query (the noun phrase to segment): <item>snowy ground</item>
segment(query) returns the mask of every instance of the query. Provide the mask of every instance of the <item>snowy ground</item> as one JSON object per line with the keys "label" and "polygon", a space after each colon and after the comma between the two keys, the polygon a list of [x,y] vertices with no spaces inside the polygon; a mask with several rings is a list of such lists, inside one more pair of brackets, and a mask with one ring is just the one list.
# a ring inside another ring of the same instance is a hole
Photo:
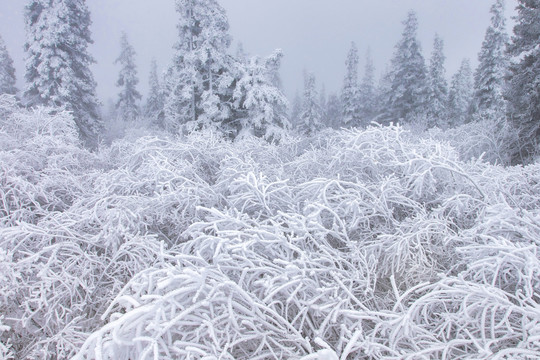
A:
{"label": "snowy ground", "polygon": [[275,146],[251,137],[232,144],[213,133],[196,134],[179,140],[158,136],[123,139],[92,154],[78,147],[76,130],[68,115],[40,109],[34,111],[18,110],[9,97],[0,97],[0,358],[35,359],[304,359],[540,359],[540,165],[506,168],[477,161],[468,161],[448,144],[415,136],[396,126],[347,131],[325,131],[311,138],[290,138]]}

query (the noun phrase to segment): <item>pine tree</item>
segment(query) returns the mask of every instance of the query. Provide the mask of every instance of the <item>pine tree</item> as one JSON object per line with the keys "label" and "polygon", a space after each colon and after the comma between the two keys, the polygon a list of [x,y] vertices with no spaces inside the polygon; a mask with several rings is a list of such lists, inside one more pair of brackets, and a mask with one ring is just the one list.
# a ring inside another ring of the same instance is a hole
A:
{"label": "pine tree", "polygon": [[225,123],[226,119],[231,119],[232,87],[235,78],[231,74],[232,69],[231,59],[227,53],[231,40],[228,32],[229,26],[225,10],[218,4],[217,0],[176,0],[176,10],[180,16],[178,27],[179,33],[179,40],[175,47],[176,51],[172,65],[167,72],[165,87],[167,96],[165,106],[167,128],[178,130],[185,123],[189,129],[198,129],[204,127],[213,127],[220,128],[224,131],[230,131]]}
{"label": "pine tree", "polygon": [[473,87],[472,70],[468,59],[464,59],[457,73],[452,78],[451,87],[449,93],[448,109],[449,121],[449,126],[454,127],[461,125],[467,122],[469,116],[471,101],[473,94]]}
{"label": "pine tree", "polygon": [[367,126],[375,116],[376,107],[375,80],[375,70],[369,48],[366,54],[366,61],[364,75],[360,85],[359,94],[359,116],[361,119],[361,126]]}
{"label": "pine tree", "polygon": [[448,85],[445,76],[445,66],[444,68],[445,56],[443,50],[444,44],[443,40],[436,34],[434,41],[434,46],[430,62],[429,81],[428,110],[427,109],[429,127],[442,125],[442,121],[446,121],[447,115],[448,93]]}
{"label": "pine tree", "polygon": [[17,94],[15,69],[13,65],[13,61],[9,54],[6,46],[2,37],[0,35],[0,94],[8,94],[13,95]]}
{"label": "pine tree", "polygon": [[288,102],[285,96],[278,87],[275,86],[275,74],[276,70],[275,65],[283,55],[279,50],[263,61],[263,60],[257,57],[252,58],[243,69],[243,73],[236,85],[234,93],[235,108],[245,110],[245,115],[236,121],[240,123],[240,128],[239,132],[242,134],[248,133],[265,139],[270,141],[279,140],[283,135],[284,131],[290,127],[289,121],[287,118]]}
{"label": "pine tree", "polygon": [[164,102],[163,91],[159,80],[157,68],[157,63],[155,59],[153,59],[151,64],[151,68],[149,76],[149,91],[147,99],[144,110],[145,116],[150,119],[151,123],[160,127],[164,126],[163,122],[164,114]]}
{"label": "pine tree", "polygon": [[293,99],[291,108],[290,117],[291,124],[293,128],[297,128],[298,127],[300,122],[300,118],[302,111],[303,106],[302,103],[302,99],[300,96],[298,91],[297,91],[294,98]]}
{"label": "pine tree", "polygon": [[326,125],[332,128],[337,129],[341,128],[343,122],[341,118],[342,114],[342,106],[340,98],[335,92],[329,95],[327,103],[326,114],[327,120]]}
{"label": "pine tree", "polygon": [[394,73],[390,69],[388,66],[387,67],[380,77],[375,91],[375,116],[372,121],[374,121],[380,124],[388,124],[396,121],[390,107],[392,99],[392,85],[394,81],[393,77]]}
{"label": "pine tree", "polygon": [[24,94],[25,101],[29,106],[42,105],[63,107],[73,113],[75,121],[79,129],[81,139],[89,146],[96,146],[103,124],[100,118],[97,98],[95,93],[96,85],[89,66],[94,62],[88,51],[88,47],[92,42],[89,28],[91,23],[90,13],[84,0],[30,0],[25,9],[25,17],[27,33],[27,40],[25,45],[26,55],[26,88]]}
{"label": "pine tree", "polygon": [[265,62],[265,66],[267,74],[267,76],[270,81],[271,85],[272,85],[281,91],[283,88],[281,79],[280,74],[281,61],[283,57],[283,53],[281,49],[276,49],[274,53],[270,56],[266,58]]}
{"label": "pine tree", "polygon": [[319,95],[319,106],[321,110],[321,119],[322,123],[326,126],[330,126],[329,124],[329,120],[327,116],[327,101],[326,88],[324,84],[323,85],[322,83],[321,88]]}
{"label": "pine tree", "polygon": [[504,5],[504,0],[496,0],[491,9],[491,23],[486,32],[482,47],[478,57],[479,64],[474,76],[475,82],[474,107],[475,111],[482,113],[488,111],[503,114],[505,113],[506,105],[503,95],[505,80],[505,76],[509,63],[506,49],[508,42],[508,37],[505,26]]}
{"label": "pine tree", "polygon": [[540,46],[540,0],[518,0],[519,4],[517,8],[517,22],[514,27],[512,41],[509,47],[509,52],[517,60],[511,65],[508,90],[507,94],[510,104],[509,108],[512,122],[514,126],[519,132],[521,143],[514,151],[518,156],[515,161],[527,161],[539,152],[538,145],[540,141]]}
{"label": "pine tree", "polygon": [[316,87],[315,75],[312,73],[306,73],[304,76],[304,92],[302,112],[300,116],[300,122],[298,127],[301,132],[307,135],[313,134],[321,130],[323,126],[322,121],[321,109],[320,109]]}
{"label": "pine tree", "polygon": [[136,87],[139,82],[137,75],[135,60],[135,51],[133,47],[129,42],[126,33],[123,33],[121,37],[121,53],[114,63],[122,65],[116,85],[121,88],[116,105],[116,111],[119,118],[125,121],[136,119],[140,112],[138,102],[142,98]]}
{"label": "pine tree", "polygon": [[392,62],[391,76],[392,82],[387,106],[391,121],[403,121],[408,122],[412,120],[416,115],[423,114],[427,99],[427,72],[424,59],[421,52],[421,45],[417,38],[418,21],[415,12],[411,11],[404,22],[404,30],[402,34],[402,38],[396,46],[396,50]]}
{"label": "pine tree", "polygon": [[346,60],[346,73],[343,84],[342,94],[343,116],[343,125],[349,127],[354,126],[358,126],[360,122],[359,103],[360,103],[358,81],[358,65],[359,59],[356,45],[353,41]]}

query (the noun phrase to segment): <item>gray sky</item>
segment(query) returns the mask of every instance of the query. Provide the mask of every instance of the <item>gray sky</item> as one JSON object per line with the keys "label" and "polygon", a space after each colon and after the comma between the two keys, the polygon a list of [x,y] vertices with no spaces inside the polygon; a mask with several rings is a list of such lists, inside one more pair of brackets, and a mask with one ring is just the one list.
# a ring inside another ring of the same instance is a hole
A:
{"label": "gray sky", "polygon": [[[489,9],[493,1],[489,0],[261,0],[220,0],[228,15],[234,42],[230,49],[233,54],[236,50],[236,42],[242,42],[246,51],[252,55],[267,55],[277,48],[281,48],[285,54],[281,74],[286,93],[290,97],[297,91],[303,90],[303,69],[314,72],[319,86],[324,82],[328,93],[340,91],[345,69],[344,63],[351,41],[355,41],[361,53],[361,75],[363,70],[364,53],[370,46],[377,72],[382,71],[389,62],[402,31],[402,22],[409,10],[413,9],[417,12],[420,26],[419,35],[426,61],[430,56],[434,34],[438,33],[445,41],[446,68],[448,79],[457,69],[462,59],[468,56],[474,66],[490,18]],[[92,16],[93,23],[92,28],[94,43],[90,50],[98,62],[93,68],[98,87],[98,95],[105,104],[108,98],[116,99],[117,89],[114,84],[119,70],[114,61],[118,54],[121,31],[126,31],[130,41],[137,51],[140,91],[146,96],[149,69],[152,57],[157,59],[160,71],[166,67],[172,57],[172,47],[176,38],[176,14],[174,10],[174,0],[87,0]],[[0,31],[16,64],[19,87],[23,87],[24,65],[23,43],[25,39],[23,17],[24,0],[0,0]],[[511,20],[517,0],[507,0],[508,30],[511,31]]]}

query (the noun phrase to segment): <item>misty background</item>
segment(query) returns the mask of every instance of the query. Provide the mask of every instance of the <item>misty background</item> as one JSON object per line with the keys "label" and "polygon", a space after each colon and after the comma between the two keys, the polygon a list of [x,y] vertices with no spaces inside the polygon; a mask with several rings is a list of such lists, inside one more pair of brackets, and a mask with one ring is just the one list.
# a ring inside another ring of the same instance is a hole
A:
{"label": "misty background", "polygon": [[[489,9],[493,1],[483,0],[384,0],[380,1],[356,0],[337,0],[332,2],[321,0],[219,0],[227,13],[233,42],[230,50],[234,55],[238,43],[242,43],[245,51],[250,55],[268,56],[275,48],[281,48],[285,56],[282,63],[281,73],[285,94],[291,99],[297,91],[302,92],[304,69],[315,73],[318,87],[325,85],[327,93],[340,92],[345,72],[345,60],[352,40],[356,42],[360,55],[360,74],[363,70],[365,53],[370,47],[377,74],[381,73],[388,65],[403,29],[402,22],[410,9],[416,10],[419,21],[419,37],[426,60],[430,57],[434,35],[438,33],[445,42],[447,79],[456,72],[463,58],[469,58],[474,69],[477,64],[477,58],[490,18]],[[97,62],[92,68],[97,84],[97,94],[105,106],[109,99],[116,100],[118,89],[115,85],[120,66],[113,63],[120,53],[120,33],[125,30],[137,53],[137,62],[140,81],[139,88],[145,98],[148,90],[148,76],[152,58],[156,59],[160,73],[166,68],[172,59],[173,45],[177,40],[177,17],[173,0],[88,0],[93,23],[91,28],[94,42],[90,50]],[[0,34],[4,39],[15,64],[19,89],[24,89],[24,56],[23,45],[25,40],[24,19],[25,0],[0,0]],[[512,31],[515,0],[506,0],[507,31]]]}

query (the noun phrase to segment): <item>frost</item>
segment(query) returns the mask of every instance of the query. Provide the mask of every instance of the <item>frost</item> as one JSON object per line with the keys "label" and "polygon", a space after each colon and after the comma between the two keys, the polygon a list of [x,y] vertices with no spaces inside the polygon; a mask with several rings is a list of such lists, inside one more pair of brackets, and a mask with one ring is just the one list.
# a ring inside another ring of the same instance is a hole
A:
{"label": "frost", "polygon": [[433,138],[417,136],[398,126],[371,126],[363,130],[325,130],[308,138],[288,136],[275,144],[248,135],[233,142],[210,130],[175,138],[157,134],[121,139],[93,154],[81,148],[71,114],[47,108],[20,109],[12,97],[2,96],[0,102],[0,354],[4,358],[144,359],[179,358],[206,359],[393,359],[410,358],[465,359],[469,358],[524,359],[540,357],[540,255],[538,251],[540,232],[540,166],[505,167],[478,160],[467,160],[459,148]]}

